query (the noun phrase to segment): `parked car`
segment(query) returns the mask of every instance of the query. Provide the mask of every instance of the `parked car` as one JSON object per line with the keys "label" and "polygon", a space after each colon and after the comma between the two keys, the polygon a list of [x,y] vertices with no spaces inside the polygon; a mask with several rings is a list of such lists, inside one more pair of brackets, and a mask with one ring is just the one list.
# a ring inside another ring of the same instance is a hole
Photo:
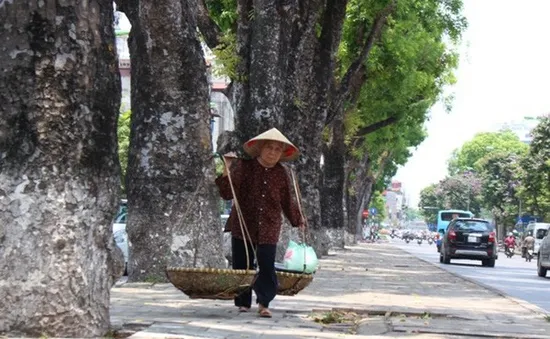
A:
{"label": "parked car", "polygon": [[538,276],[542,277],[546,277],[547,273],[550,268],[550,236],[548,236],[549,231],[547,229],[540,245],[537,257],[537,270]]}
{"label": "parked car", "polygon": [[458,259],[481,260],[483,266],[494,267],[498,254],[496,240],[496,233],[493,226],[489,221],[477,218],[457,218],[449,223],[443,235],[440,254],[440,263],[449,264],[452,259]]}
{"label": "parked car", "polygon": [[[127,209],[126,200],[122,200],[121,203],[118,214],[113,224],[113,234],[116,245],[120,248],[123,254],[125,264],[124,275],[127,275],[127,268],[129,257],[129,246],[128,235],[126,230],[127,214]],[[221,214],[222,227],[222,231],[229,216],[230,215],[225,214]],[[229,255],[230,253],[230,247],[231,241],[230,233],[224,233],[224,237],[228,239],[229,243]]]}
{"label": "parked car", "polygon": [[118,213],[113,224],[113,234],[116,245],[120,248],[123,254],[124,258],[125,265],[124,271],[124,275],[127,275],[127,267],[129,255],[129,247],[128,236],[126,231],[127,209],[127,201],[125,200],[121,200]]}

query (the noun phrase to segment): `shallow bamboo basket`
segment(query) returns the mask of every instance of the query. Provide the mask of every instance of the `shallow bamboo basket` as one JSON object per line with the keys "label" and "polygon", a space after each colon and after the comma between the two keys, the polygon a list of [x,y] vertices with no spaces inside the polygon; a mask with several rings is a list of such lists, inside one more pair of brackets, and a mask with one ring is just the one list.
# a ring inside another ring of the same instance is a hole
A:
{"label": "shallow bamboo basket", "polygon": [[[209,299],[228,300],[232,299],[249,288],[253,282],[256,272],[252,270],[219,269],[211,268],[191,268],[167,267],[166,272],[169,281],[178,289],[191,298],[202,299]],[[309,274],[282,272],[277,271],[278,285],[277,295],[293,296],[308,286],[313,279],[313,275]]]}
{"label": "shallow bamboo basket", "polygon": [[282,295],[291,296],[295,295],[299,292],[305,288],[312,282],[313,278],[313,274],[299,273],[294,273],[277,271],[278,285],[278,289],[277,294]]}

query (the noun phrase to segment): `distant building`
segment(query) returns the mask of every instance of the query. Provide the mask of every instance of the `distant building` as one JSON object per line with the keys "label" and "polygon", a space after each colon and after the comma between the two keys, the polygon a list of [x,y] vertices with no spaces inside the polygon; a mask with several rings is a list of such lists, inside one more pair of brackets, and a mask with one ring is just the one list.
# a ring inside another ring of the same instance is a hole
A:
{"label": "distant building", "polygon": [[404,199],[404,195],[402,189],[402,183],[399,181],[393,180],[386,190],[383,195],[385,198],[385,204],[387,212],[387,221],[390,225],[395,226],[399,225],[404,217],[403,213]]}
{"label": "distant building", "polygon": [[131,72],[130,55],[129,48],[127,43],[129,31],[123,30],[116,30],[116,45],[119,62],[119,70],[121,77],[121,110],[124,111],[129,110],[131,106],[130,98],[131,88],[131,77],[130,70]]}

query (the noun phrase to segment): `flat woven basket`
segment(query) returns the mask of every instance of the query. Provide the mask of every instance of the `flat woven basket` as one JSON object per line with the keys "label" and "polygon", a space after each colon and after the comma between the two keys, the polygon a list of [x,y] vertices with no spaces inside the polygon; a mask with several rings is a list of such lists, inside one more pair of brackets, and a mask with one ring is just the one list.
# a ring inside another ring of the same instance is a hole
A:
{"label": "flat woven basket", "polygon": [[249,287],[253,280],[256,272],[252,270],[219,269],[211,268],[189,268],[167,267],[166,273],[169,280],[173,285],[191,298],[228,300],[233,298]]}
{"label": "flat woven basket", "polygon": [[[256,272],[252,270],[245,270],[202,268],[190,268],[168,267],[166,273],[169,280],[175,287],[191,298],[202,299],[207,299],[230,300],[244,291],[252,284]],[[281,295],[292,296],[298,293],[310,284],[313,279],[313,274],[308,274],[281,272],[276,272],[279,286],[277,294]]]}
{"label": "flat woven basket", "polygon": [[278,289],[277,294],[282,295],[289,296],[293,296],[308,286],[312,282],[313,278],[313,274],[299,273],[295,273],[283,272],[277,271],[278,285]]}

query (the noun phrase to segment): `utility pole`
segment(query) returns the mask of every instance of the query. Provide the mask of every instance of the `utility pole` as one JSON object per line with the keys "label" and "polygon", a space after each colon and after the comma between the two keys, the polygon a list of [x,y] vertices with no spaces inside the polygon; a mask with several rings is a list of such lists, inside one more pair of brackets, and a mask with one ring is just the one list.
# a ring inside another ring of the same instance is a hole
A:
{"label": "utility pole", "polygon": [[523,233],[523,227],[522,214],[521,209],[522,211],[522,201],[520,197],[519,202],[518,217],[518,221],[516,225],[519,224],[521,224],[522,231]]}
{"label": "utility pole", "polygon": [[470,198],[471,188],[470,184],[467,184],[468,188],[467,199],[467,211],[470,211]]}
{"label": "utility pole", "polygon": [[465,179],[468,179],[466,180],[467,190],[467,211],[470,211],[470,200],[472,179],[471,176],[474,171],[473,172],[473,168],[469,167],[467,167],[463,174]]}

